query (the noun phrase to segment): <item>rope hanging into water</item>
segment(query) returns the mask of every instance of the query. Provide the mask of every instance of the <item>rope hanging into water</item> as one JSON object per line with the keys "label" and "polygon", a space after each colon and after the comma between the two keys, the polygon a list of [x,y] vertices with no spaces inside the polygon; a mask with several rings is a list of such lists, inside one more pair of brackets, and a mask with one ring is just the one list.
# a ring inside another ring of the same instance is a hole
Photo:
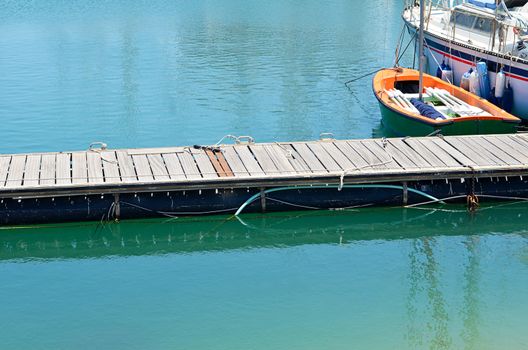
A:
{"label": "rope hanging into water", "polygon": [[[382,69],[377,69],[375,70],[345,82],[345,86],[350,89],[349,84],[357,81],[372,75],[378,72],[384,68],[380,68]],[[398,63],[405,54],[410,46],[411,43],[415,42],[414,40],[416,36],[416,32],[414,34],[409,41],[406,46],[404,50],[402,51],[397,59],[396,64]]]}
{"label": "rope hanging into water", "polygon": [[384,68],[379,68],[375,70],[365,74],[356,78],[354,78],[344,83],[346,87],[347,86],[348,88],[348,84],[349,84],[353,82],[357,81],[374,74],[378,72]]}

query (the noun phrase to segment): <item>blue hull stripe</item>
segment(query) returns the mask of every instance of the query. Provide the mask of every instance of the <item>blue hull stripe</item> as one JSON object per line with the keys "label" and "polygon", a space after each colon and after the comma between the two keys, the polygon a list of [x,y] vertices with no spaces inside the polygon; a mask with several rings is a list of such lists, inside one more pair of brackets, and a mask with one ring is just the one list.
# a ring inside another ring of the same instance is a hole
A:
{"label": "blue hull stripe", "polygon": [[[491,72],[498,72],[502,64],[495,61],[473,55],[451,48],[440,43],[431,39],[425,38],[427,45],[431,47],[451,55],[462,59],[470,62],[483,61],[487,61],[488,70]],[[510,66],[511,65],[504,64],[504,71],[518,76],[523,78],[528,79],[528,71],[526,70]],[[497,60],[499,57],[490,56]],[[504,62],[509,62],[509,60],[505,59]]]}

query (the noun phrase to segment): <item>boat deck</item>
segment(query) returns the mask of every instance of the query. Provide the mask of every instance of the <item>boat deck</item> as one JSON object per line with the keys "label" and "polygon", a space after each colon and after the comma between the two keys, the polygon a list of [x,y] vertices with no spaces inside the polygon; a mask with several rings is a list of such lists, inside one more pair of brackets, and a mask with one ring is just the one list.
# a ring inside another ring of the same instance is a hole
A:
{"label": "boat deck", "polygon": [[292,183],[335,182],[343,175],[345,182],[375,182],[377,178],[384,181],[391,179],[426,179],[460,177],[462,173],[470,173],[474,176],[504,173],[525,173],[528,169],[528,135],[512,135],[461,136],[351,140],[337,140],[333,139],[305,142],[259,143],[225,145],[209,148],[178,147],[110,150],[111,149],[65,152],[0,155],[0,198],[33,193],[51,193],[55,195],[77,193],[101,193],[131,190],[147,187],[152,190],[169,186],[173,189],[233,187],[244,187],[254,183],[264,186],[272,186],[282,182]]}

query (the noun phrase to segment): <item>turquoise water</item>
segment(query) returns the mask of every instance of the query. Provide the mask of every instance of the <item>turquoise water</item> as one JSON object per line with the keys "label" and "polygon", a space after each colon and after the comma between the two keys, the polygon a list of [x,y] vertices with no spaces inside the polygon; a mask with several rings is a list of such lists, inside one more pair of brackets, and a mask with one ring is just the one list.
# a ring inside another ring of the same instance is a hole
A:
{"label": "turquoise water", "polygon": [[451,207],[451,212],[422,210],[378,209],[345,212],[295,213],[245,216],[243,222],[227,218],[129,221],[118,224],[80,224],[0,231],[0,268],[3,284],[0,290],[0,323],[3,349],[76,349],[80,348],[179,349],[525,349],[528,345],[525,328],[528,311],[528,231],[517,222],[525,219],[528,206],[519,204],[482,210],[472,217],[462,208]]}
{"label": "turquoise water", "polygon": [[[429,349],[527,349],[526,320],[528,313],[528,233],[525,222],[528,205],[513,204],[468,214],[463,208],[449,207],[449,211],[386,209],[363,209],[359,211],[274,214],[243,217],[243,222],[226,217],[192,219],[129,221],[116,224],[85,223],[0,230],[0,349]],[[113,1],[95,0],[3,1],[0,13],[0,153],[11,152],[85,149],[91,141],[105,141],[111,148],[215,143],[224,134],[251,135],[259,141],[314,139],[322,132],[333,132],[339,139],[378,136],[380,115],[368,79],[357,81],[348,91],[343,82],[390,63],[401,26],[399,1],[267,1]]]}
{"label": "turquoise water", "polygon": [[322,132],[332,132],[338,137],[370,137],[379,126],[379,113],[372,97],[369,78],[353,84],[354,96],[343,85],[347,80],[391,63],[396,39],[401,29],[400,12],[402,4],[392,1],[374,1],[362,8],[354,1],[258,1],[254,0],[196,1],[85,1],[66,2],[57,0],[41,1],[16,1],[1,1],[0,26],[0,73],[1,79],[0,110],[2,120],[0,152],[44,151],[86,148],[93,141],[106,141],[110,147],[129,147],[201,144],[212,144],[225,134],[252,135],[259,141],[314,139]]}

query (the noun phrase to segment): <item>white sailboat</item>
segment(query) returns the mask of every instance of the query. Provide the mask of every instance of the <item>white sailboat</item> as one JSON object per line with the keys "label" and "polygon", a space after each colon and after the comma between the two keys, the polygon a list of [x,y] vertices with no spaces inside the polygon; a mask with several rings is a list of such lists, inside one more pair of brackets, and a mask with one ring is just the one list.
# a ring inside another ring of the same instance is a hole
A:
{"label": "white sailboat", "polygon": [[[496,97],[502,99],[505,93],[508,99],[503,107],[528,122],[528,0],[430,0],[425,3],[425,22],[424,33],[426,62],[425,71],[435,76],[440,66],[451,70],[447,76],[453,84],[460,85],[464,75],[471,68],[475,69],[478,62],[483,62],[478,67],[484,69],[490,81],[489,92],[481,92],[489,96],[482,96],[492,100]],[[420,6],[414,1],[408,1],[402,16],[410,31],[417,34],[420,22]]]}
{"label": "white sailboat", "polygon": [[420,7],[418,37],[419,70],[405,69],[398,66],[379,70],[373,78],[373,89],[380,106],[380,110],[385,128],[395,135],[404,136],[424,136],[440,132],[444,135],[501,133],[514,133],[520,120],[482,98],[441,79],[424,73],[425,63],[424,47],[425,19],[425,11],[424,0],[420,0]]}

